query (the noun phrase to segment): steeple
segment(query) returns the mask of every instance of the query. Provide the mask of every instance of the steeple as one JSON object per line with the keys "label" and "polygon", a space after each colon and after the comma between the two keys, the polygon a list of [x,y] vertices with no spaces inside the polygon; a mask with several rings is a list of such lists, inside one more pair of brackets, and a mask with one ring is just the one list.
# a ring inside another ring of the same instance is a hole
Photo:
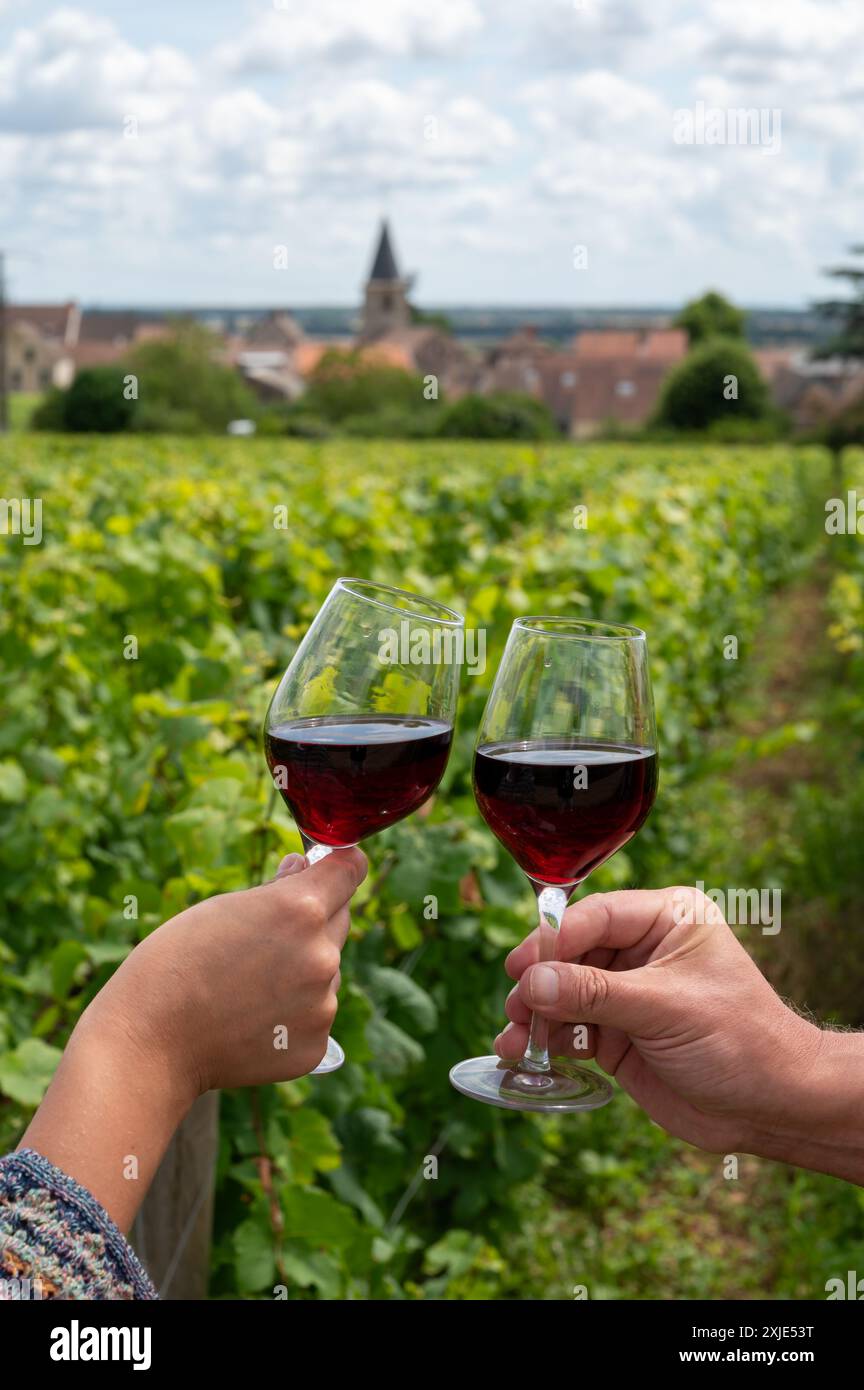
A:
{"label": "steeple", "polygon": [[382,219],[376,250],[368,279],[365,286],[365,296],[360,337],[362,341],[372,341],[409,327],[411,323],[411,312],[407,297],[409,282],[400,276],[390,237],[389,226],[386,219]]}
{"label": "steeple", "polygon": [[369,281],[399,281],[399,276],[395,257],[390,239],[388,220],[382,219],[377,249],[369,276]]}

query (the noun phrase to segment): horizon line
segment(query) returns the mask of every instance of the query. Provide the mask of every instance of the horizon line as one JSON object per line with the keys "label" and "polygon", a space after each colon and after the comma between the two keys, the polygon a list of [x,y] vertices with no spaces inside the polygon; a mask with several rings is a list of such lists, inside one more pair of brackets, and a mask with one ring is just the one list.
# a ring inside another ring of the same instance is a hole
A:
{"label": "horizon line", "polygon": [[[288,312],[330,311],[360,315],[363,307],[356,304],[319,302],[303,303],[281,301],[225,303],[217,301],[191,302],[173,301],[87,301],[73,297],[65,299],[8,299],[8,307],[75,303],[87,311],[188,311],[263,312],[276,308]],[[583,314],[588,313],[624,313],[628,312],[666,314],[677,313],[690,299],[673,304],[606,303],[569,306],[558,303],[470,302],[441,303],[416,306],[422,313],[473,312],[487,311]],[[764,303],[736,303],[735,307],[749,313],[819,313],[818,308],[812,304]]]}

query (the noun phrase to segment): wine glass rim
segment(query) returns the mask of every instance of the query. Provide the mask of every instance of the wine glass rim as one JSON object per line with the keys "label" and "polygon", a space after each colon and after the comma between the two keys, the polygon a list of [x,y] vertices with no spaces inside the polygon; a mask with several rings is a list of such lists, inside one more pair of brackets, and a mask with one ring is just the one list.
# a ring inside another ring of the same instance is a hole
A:
{"label": "wine glass rim", "polygon": [[[345,591],[360,599],[391,612],[407,617],[413,617],[451,627],[463,627],[465,622],[464,616],[440,602],[397,587],[355,577],[339,577],[334,587]],[[379,594],[388,594],[411,602],[416,608],[389,603],[380,598],[372,597],[369,591]],[[421,607],[433,611],[420,611]]]}
{"label": "wine glass rim", "polygon": [[[646,634],[644,630],[633,625],[564,617],[557,615],[531,615],[515,618],[513,627],[541,635],[585,641],[637,641],[646,639]],[[556,631],[555,628],[568,629],[580,629],[571,631]]]}

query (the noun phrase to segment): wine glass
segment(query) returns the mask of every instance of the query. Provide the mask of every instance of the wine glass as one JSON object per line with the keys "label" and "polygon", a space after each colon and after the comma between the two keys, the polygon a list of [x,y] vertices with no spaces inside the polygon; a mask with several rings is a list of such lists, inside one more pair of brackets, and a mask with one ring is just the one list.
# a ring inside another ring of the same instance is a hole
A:
{"label": "wine glass", "polygon": [[[338,578],[277,687],[264,722],[265,755],[275,784],[293,816],[311,866],[337,848],[348,848],[412,813],[428,799],[441,780],[450,752],[464,643],[464,617],[439,603],[396,588],[354,578]],[[336,1070],[345,1060],[343,1049],[331,1038],[324,1058],[312,1075]]]}
{"label": "wine glass", "polygon": [[[655,798],[659,772],[645,633],[634,627],[543,616],[515,620],[485,709],[475,748],[473,779],[476,802],[485,821],[525,873],[537,894],[539,915],[539,961],[555,959],[562,918],[571,892],[632,837],[646,820]],[[502,1108],[537,1111],[569,1111],[596,1108],[611,1100],[611,1086],[600,1074],[565,1057],[548,1057],[549,1021],[536,1013],[532,1018],[528,1045],[522,1058],[503,1061],[494,1055],[462,1061],[449,1073],[452,1084],[465,1095]]]}

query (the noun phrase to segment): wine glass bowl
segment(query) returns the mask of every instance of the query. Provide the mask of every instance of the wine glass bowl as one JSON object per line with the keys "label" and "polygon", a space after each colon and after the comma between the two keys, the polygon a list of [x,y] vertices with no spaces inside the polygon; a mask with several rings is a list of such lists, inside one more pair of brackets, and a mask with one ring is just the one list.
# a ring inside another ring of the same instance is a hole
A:
{"label": "wine glass bowl", "polygon": [[[360,579],[338,579],[276,688],[265,720],[264,745],[271,776],[294,819],[311,865],[336,849],[350,847],[414,812],[432,795],[445,771],[451,746],[464,644],[464,618],[444,605],[406,591]],[[334,1070],[345,1058],[331,1039],[327,1058],[315,1072]]]}
{"label": "wine glass bowl", "polygon": [[[556,617],[525,617],[515,621],[485,709],[475,748],[473,776],[476,803],[485,821],[528,878],[537,895],[539,918],[539,961],[555,959],[562,917],[572,890],[633,837],[647,818],[657,793],[658,767],[646,639],[640,628]],[[461,1062],[450,1072],[453,1085],[468,1096],[507,1108],[548,1111],[590,1109],[611,1099],[610,1084],[598,1073],[569,1059],[548,1057],[548,1020],[535,1014],[524,1057],[501,1062],[495,1055]]]}

